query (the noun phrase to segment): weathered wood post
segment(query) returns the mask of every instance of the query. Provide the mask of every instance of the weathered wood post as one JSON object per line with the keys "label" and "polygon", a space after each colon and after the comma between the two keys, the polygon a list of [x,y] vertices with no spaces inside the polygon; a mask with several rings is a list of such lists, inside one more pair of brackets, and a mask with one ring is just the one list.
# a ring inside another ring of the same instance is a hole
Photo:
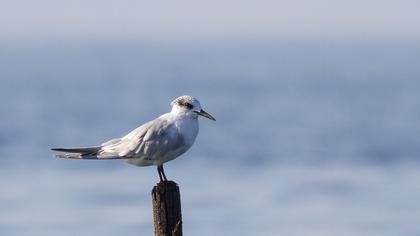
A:
{"label": "weathered wood post", "polygon": [[180,193],[179,188],[175,182],[171,181],[162,181],[157,184],[152,190],[153,212],[154,223],[155,231],[155,236],[182,236],[182,223],[181,208]]}

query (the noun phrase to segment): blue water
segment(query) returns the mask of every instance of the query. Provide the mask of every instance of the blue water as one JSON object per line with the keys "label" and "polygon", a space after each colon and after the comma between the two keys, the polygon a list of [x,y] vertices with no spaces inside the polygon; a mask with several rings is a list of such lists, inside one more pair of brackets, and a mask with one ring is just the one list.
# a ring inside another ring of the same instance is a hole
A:
{"label": "blue water", "polygon": [[197,97],[205,109],[217,118],[217,122],[201,119],[199,135],[194,146],[186,154],[165,166],[166,174],[180,185],[185,235],[420,235],[420,184],[420,45],[415,43],[251,42],[175,43],[127,42],[94,43],[45,41],[28,43],[3,42],[0,47],[0,113],[0,235],[153,235],[150,191],[159,178],[154,167],[139,168],[117,161],[56,160],[50,151],[50,147],[93,145],[124,134],[141,124],[169,110],[171,100],[180,95],[189,94]]}

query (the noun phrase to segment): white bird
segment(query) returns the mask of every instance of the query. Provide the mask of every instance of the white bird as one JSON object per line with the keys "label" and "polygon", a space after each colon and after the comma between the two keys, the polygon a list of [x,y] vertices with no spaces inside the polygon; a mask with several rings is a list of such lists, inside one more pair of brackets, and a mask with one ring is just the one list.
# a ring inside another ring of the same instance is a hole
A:
{"label": "white bird", "polygon": [[160,181],[167,181],[162,164],[176,158],[187,151],[193,144],[199,131],[198,116],[202,116],[214,121],[217,120],[212,116],[203,110],[198,100],[191,96],[184,95],[177,98],[171,102],[172,108],[171,112],[164,114],[159,117],[140,126],[123,137],[110,140],[98,146],[73,148],[53,148],[52,151],[67,152],[64,154],[56,154],[60,158],[109,160],[110,159],[122,159],[131,164],[138,166],[145,166],[156,165],[160,179]]}

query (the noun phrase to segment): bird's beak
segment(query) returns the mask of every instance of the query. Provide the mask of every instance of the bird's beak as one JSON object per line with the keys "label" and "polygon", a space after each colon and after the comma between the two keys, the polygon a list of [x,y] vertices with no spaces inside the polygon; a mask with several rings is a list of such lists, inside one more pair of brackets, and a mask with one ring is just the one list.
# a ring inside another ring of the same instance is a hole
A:
{"label": "bird's beak", "polygon": [[199,113],[198,111],[197,114],[207,118],[211,120],[216,121],[216,120],[213,116],[201,109]]}

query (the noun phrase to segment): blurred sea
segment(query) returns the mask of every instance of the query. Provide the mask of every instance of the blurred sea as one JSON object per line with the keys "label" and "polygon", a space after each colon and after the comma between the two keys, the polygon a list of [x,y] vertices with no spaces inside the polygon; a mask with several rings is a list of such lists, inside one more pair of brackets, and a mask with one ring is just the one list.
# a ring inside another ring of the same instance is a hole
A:
{"label": "blurred sea", "polygon": [[200,120],[200,133],[193,148],[181,157],[165,165],[166,175],[180,184],[185,235],[341,235],[400,235],[409,236],[420,235],[420,124],[420,43],[314,42],[227,42],[199,43],[175,42],[171,43],[125,42],[94,43],[45,41],[28,43],[4,41],[0,46],[0,158],[0,235],[16,236],[35,235],[153,235],[150,191],[159,178],[154,167],[137,168],[119,161],[95,161],[61,160],[55,159],[50,147],[93,145],[123,135],[143,123],[170,110],[170,101],[180,95],[189,94],[197,97],[205,110],[215,116],[219,121]]}

